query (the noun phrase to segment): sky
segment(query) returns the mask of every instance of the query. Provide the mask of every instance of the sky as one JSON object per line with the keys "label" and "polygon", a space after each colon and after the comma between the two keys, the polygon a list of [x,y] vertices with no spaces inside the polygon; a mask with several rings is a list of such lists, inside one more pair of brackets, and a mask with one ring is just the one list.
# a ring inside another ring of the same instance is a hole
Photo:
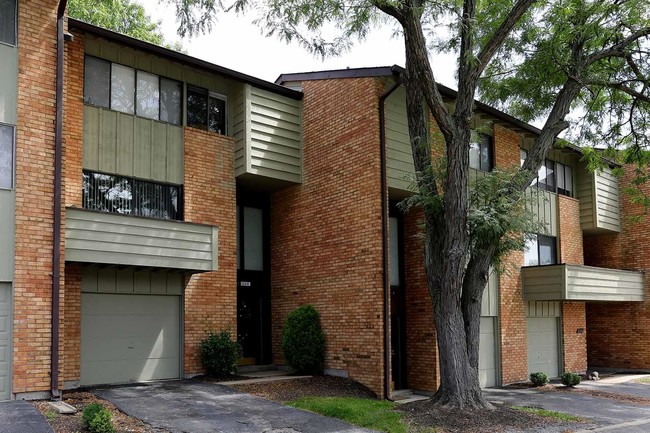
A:
{"label": "sky", "polygon": [[[262,35],[260,29],[251,23],[254,17],[244,17],[225,13],[214,26],[210,34],[182,40],[183,46],[191,56],[228,68],[272,82],[282,73],[309,72],[323,70],[379,66],[404,65],[404,48],[402,36],[393,36],[394,28],[389,25],[372,31],[366,40],[355,44],[351,51],[338,57],[328,58],[323,61],[320,57],[315,57],[303,48],[294,43],[289,45],[275,37],[266,37]],[[138,0],[155,22],[161,20],[161,29],[168,43],[180,39],[176,32],[177,26],[174,7],[166,3],[159,4],[158,0]],[[431,59],[436,77],[442,84],[455,88],[454,71],[455,59],[451,56],[439,56]]]}

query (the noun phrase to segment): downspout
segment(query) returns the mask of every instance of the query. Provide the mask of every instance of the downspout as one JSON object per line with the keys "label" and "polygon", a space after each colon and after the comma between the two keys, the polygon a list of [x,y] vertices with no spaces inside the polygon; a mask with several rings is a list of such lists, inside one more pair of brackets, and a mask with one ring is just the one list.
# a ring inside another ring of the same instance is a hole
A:
{"label": "downspout", "polygon": [[60,234],[61,228],[61,204],[62,190],[61,186],[62,174],[62,133],[63,111],[63,80],[64,46],[64,15],[68,0],[60,0],[57,12],[57,44],[56,77],[56,106],[55,129],[54,199],[53,222],[53,248],[52,271],[52,292],[51,355],[51,397],[56,400],[60,399],[60,392],[58,388],[59,376],[59,347],[60,327],[59,323],[60,317],[60,256],[61,238]]}
{"label": "downspout", "polygon": [[382,212],[382,238],[383,294],[384,336],[384,398],[390,400],[391,390],[390,385],[391,379],[390,324],[390,312],[389,308],[390,298],[389,259],[388,235],[389,231],[388,208],[387,171],[386,162],[385,110],[385,101],[401,84],[400,77],[396,74],[397,81],[384,93],[379,98],[380,157],[381,176]]}

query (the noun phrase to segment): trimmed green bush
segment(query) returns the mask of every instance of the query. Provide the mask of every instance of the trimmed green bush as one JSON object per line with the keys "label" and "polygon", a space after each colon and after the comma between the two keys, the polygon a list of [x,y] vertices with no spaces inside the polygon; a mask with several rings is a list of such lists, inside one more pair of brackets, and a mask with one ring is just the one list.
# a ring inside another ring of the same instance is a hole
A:
{"label": "trimmed green bush", "polygon": [[240,344],[232,339],[230,331],[223,330],[218,333],[209,331],[205,339],[201,340],[199,346],[200,359],[208,374],[215,377],[226,376],[236,372],[238,362],[242,357],[242,349]]}
{"label": "trimmed green bush", "polygon": [[565,372],[561,377],[561,383],[568,387],[573,387],[581,383],[581,379],[580,375],[573,373],[569,372]]}
{"label": "trimmed green bush", "polygon": [[105,408],[101,408],[90,422],[89,428],[92,433],[114,433],[115,431],[112,422],[111,417],[111,412]]}
{"label": "trimmed green bush", "polygon": [[540,387],[545,385],[549,382],[548,377],[545,373],[541,372],[530,373],[530,380],[533,384],[536,387]]}
{"label": "trimmed green bush", "polygon": [[97,413],[103,409],[102,405],[98,403],[90,403],[83,408],[82,415],[82,419],[87,428],[89,427],[91,422],[94,418]]}
{"label": "trimmed green bush", "polygon": [[291,312],[287,318],[284,326],[281,344],[285,359],[289,366],[301,373],[312,374],[321,374],[323,370],[325,351],[325,340],[323,332],[320,325],[319,314],[313,306],[309,305],[304,305]]}

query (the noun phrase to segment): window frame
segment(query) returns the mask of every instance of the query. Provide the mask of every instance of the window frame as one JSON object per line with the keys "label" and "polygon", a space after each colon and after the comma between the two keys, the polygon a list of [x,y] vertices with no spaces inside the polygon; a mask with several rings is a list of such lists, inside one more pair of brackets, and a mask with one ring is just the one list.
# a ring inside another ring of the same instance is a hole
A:
{"label": "window frame", "polygon": [[13,18],[14,18],[13,22],[14,26],[13,33],[13,42],[9,42],[0,40],[0,44],[9,46],[14,47],[18,47],[18,0],[13,0]]}
{"label": "window frame", "polygon": [[[482,133],[478,133],[479,140],[476,142],[472,141],[470,144],[470,153],[471,151],[471,145],[478,144],[479,151],[478,154],[478,159],[479,167],[469,167],[478,171],[487,172],[491,172],[494,168],[494,142],[493,137],[488,134]],[[488,151],[488,156],[489,166],[487,170],[484,169],[482,161],[482,150],[485,145]]]}
{"label": "window frame", "polygon": [[[170,77],[164,76],[117,62],[115,62],[99,57],[91,55],[85,55],[84,60],[84,85],[83,104],[91,106],[106,109],[128,115],[136,116],[141,118],[160,122],[181,127],[185,126],[183,121],[184,115],[183,101],[187,93],[183,82]],[[86,101],[85,86],[86,81],[85,66],[85,59],[91,58],[109,63],[109,88],[108,90],[109,102],[108,106],[106,106],[90,103]],[[129,113],[112,108],[112,94],[113,86],[112,73],[114,64],[132,69],[134,74],[133,99],[133,113]],[[158,78],[158,118],[156,119],[140,115],[137,108],[138,71],[155,76]],[[167,120],[162,120],[160,115],[162,110],[161,83],[163,78],[167,80],[179,83],[181,92],[180,103],[180,114],[179,123],[174,123]]]}
{"label": "window frame", "polygon": [[[189,96],[190,91],[199,94],[206,96],[206,116],[203,123],[200,125],[204,127],[197,127],[195,123],[191,125],[187,122],[187,126],[226,136],[229,128],[228,121],[228,113],[227,96],[210,90],[206,88],[189,84],[187,84],[186,100]],[[224,131],[221,133],[210,129],[210,99],[216,99],[222,101],[224,104]],[[189,105],[186,102],[188,115],[189,118]]]}
{"label": "window frame", "polygon": [[[544,234],[540,233],[534,233],[533,235],[535,239],[537,264],[535,265],[529,265],[524,261],[524,266],[551,266],[559,264],[558,261],[558,248],[557,237]],[[540,239],[550,240],[552,243],[551,253],[552,263],[541,264],[541,258]],[[526,252],[528,249],[527,247],[524,252],[524,259],[525,259]]]}
{"label": "window frame", "polygon": [[[542,166],[540,169],[544,168],[547,174],[548,179],[548,162],[553,163],[553,187],[549,187],[547,181],[540,187],[539,175],[532,181],[531,186],[540,189],[569,197],[574,197],[575,189],[575,185],[573,176],[574,168],[569,165],[547,158],[545,158]],[[563,177],[565,188],[559,188],[558,167],[559,166],[563,167]],[[528,155],[528,151],[526,149],[520,148],[520,168],[523,164]],[[567,182],[567,177],[566,173],[568,168],[570,171],[569,182]],[[567,184],[571,184],[571,190],[566,189]]]}
{"label": "window frame", "polygon": [[0,190],[7,191],[11,191],[15,190],[16,176],[16,126],[11,124],[0,122],[0,127],[7,127],[12,131],[11,138],[12,141],[11,146],[11,166],[10,187],[5,187],[0,184]]}

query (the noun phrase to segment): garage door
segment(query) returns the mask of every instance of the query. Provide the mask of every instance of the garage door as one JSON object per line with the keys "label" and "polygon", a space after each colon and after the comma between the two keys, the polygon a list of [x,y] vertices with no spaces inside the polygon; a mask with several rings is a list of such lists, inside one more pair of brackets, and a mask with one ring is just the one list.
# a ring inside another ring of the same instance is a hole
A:
{"label": "garage door", "polygon": [[479,362],[479,378],[481,387],[493,387],[497,385],[497,367],[495,321],[495,317],[481,317],[480,329]]}
{"label": "garage door", "polygon": [[11,399],[11,376],[10,372],[11,366],[11,331],[12,327],[11,312],[11,285],[6,283],[0,283],[0,401]]}
{"label": "garage door", "polygon": [[558,335],[559,321],[558,317],[527,317],[528,367],[529,373],[540,372],[547,374],[549,378],[554,378],[559,376],[559,339]]}
{"label": "garage door", "polygon": [[81,385],[89,385],[113,383],[121,383],[159,379],[179,378],[180,372],[180,296],[159,296],[151,295],[82,293],[81,338]]}

